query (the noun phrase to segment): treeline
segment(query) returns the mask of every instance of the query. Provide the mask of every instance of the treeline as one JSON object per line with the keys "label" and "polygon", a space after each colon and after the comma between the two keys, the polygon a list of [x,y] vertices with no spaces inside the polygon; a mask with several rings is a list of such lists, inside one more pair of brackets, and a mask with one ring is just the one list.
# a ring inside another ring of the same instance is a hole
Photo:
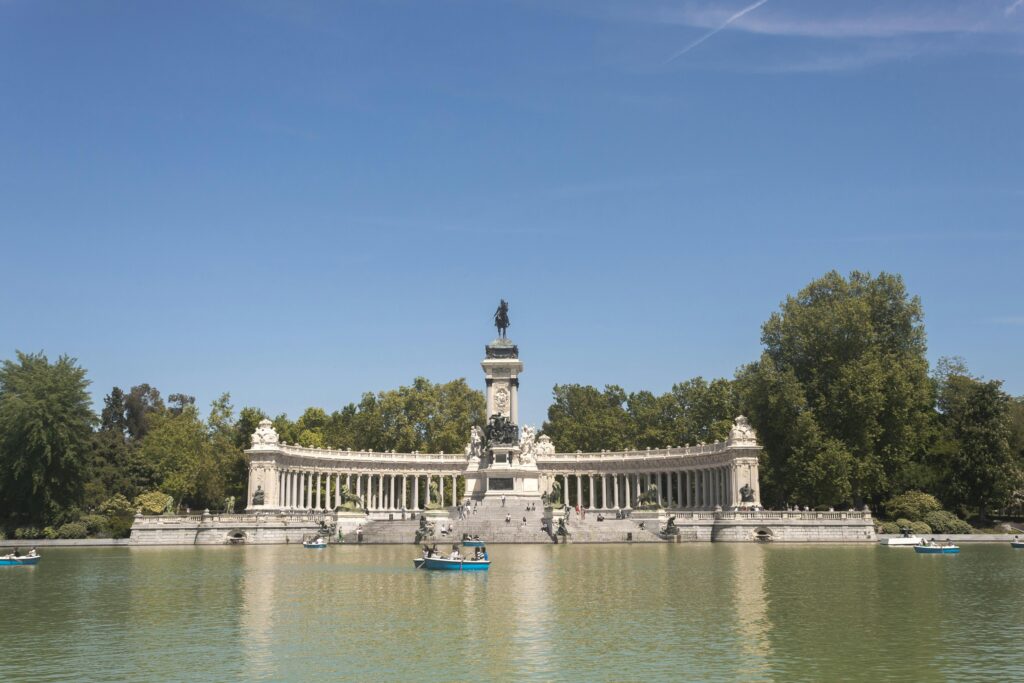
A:
{"label": "treeline", "polygon": [[[128,534],[134,511],[225,509],[234,500],[239,509],[246,506],[247,466],[243,451],[249,447],[252,434],[266,413],[248,406],[236,413],[227,392],[212,402],[203,416],[191,395],[173,392],[165,400],[158,389],[145,383],[126,390],[114,386],[105,397],[100,415],[93,413],[85,370],[66,355],[51,363],[45,355],[20,353],[0,366],[0,534],[22,538]],[[281,414],[272,420],[283,441],[308,446],[430,452],[461,452],[472,425],[484,423],[485,398],[462,379],[438,385],[419,377],[410,386],[364,395],[360,401],[329,414],[319,408],[309,408],[295,422]]]}
{"label": "treeline", "polygon": [[788,505],[833,506],[870,504],[876,509],[904,491],[926,491],[963,517],[974,515],[984,519],[992,508],[1020,508],[1024,502],[1024,399],[1007,396],[999,381],[974,377],[961,359],[944,359],[929,369],[921,302],[908,294],[899,275],[853,273],[847,278],[832,271],[787,299],[762,327],[763,353],[758,360],[740,368],[733,379],[691,380],[658,397],[646,392],[628,394],[618,387],[557,386],[544,430],[563,451],[693,444],[725,438],[734,415],[745,413],[757,430],[764,449],[761,470],[762,501],[774,507]]}
{"label": "treeline", "polygon": [[[765,447],[761,465],[761,498],[767,505],[882,505],[904,492],[925,491],[962,516],[986,516],[991,509],[1020,508],[1024,500],[1024,400],[1006,395],[999,381],[974,377],[961,359],[946,359],[929,369],[921,304],[897,275],[838,274],[832,271],[785,300],[762,326],[763,354],[731,378],[686,380],[660,396],[648,391],[629,393],[617,386],[556,385],[543,429],[562,452],[611,450],[707,443],[726,438],[735,415],[747,414]],[[3,533],[65,535],[126,533],[135,508],[156,512],[163,508],[222,509],[233,496],[243,508],[248,473],[243,452],[264,411],[249,406],[236,413],[226,393],[201,413],[192,396],[175,392],[165,398],[150,384],[109,390],[99,416],[92,411],[85,370],[66,355],[51,363],[44,354],[20,354],[0,365],[0,525]],[[374,393],[333,412],[311,407],[294,421],[281,414],[271,420],[284,441],[319,447],[461,453],[471,426],[485,423],[484,396],[461,379],[439,385],[418,377],[410,386]]]}

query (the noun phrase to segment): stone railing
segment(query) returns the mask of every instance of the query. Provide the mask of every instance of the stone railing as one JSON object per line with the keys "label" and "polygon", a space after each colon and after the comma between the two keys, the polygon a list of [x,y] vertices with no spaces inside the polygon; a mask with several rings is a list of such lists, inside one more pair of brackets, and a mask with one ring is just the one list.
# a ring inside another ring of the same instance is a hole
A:
{"label": "stone railing", "polygon": [[334,459],[342,461],[359,461],[372,460],[378,462],[417,463],[441,463],[462,464],[467,461],[467,457],[460,453],[411,453],[391,451],[360,451],[309,447],[292,444],[281,444],[277,450],[286,454],[302,457]]}
{"label": "stone railing", "polygon": [[718,519],[763,520],[804,520],[811,521],[826,520],[873,519],[870,511],[847,511],[843,512],[837,511],[828,512],[806,511],[781,511],[763,510],[761,511],[724,511],[711,513]]}
{"label": "stone railing", "polygon": [[637,449],[622,451],[581,452],[569,453],[558,453],[538,456],[538,463],[581,462],[615,460],[644,460],[654,458],[707,455],[723,453],[730,449],[726,441],[709,444],[659,449]]}
{"label": "stone railing", "polygon": [[158,515],[135,515],[134,526],[147,526],[193,524],[214,523],[241,523],[252,522],[254,518],[283,519],[287,521],[304,522],[318,522],[334,518],[333,513],[313,510],[294,511],[243,513],[235,513],[227,514],[217,513],[176,515],[172,514]]}

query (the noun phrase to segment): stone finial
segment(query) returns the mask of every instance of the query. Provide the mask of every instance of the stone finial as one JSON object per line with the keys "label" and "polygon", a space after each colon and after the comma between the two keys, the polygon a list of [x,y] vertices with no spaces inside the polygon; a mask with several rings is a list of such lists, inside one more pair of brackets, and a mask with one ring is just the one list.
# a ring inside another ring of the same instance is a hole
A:
{"label": "stone finial", "polygon": [[543,433],[541,436],[537,438],[537,442],[533,449],[536,456],[545,456],[554,455],[556,451],[555,446],[549,436]]}
{"label": "stone finial", "polygon": [[268,419],[264,418],[259,424],[256,430],[252,435],[252,448],[260,448],[273,447],[279,443],[279,436],[272,426],[272,422]]}
{"label": "stone finial", "polygon": [[729,446],[736,446],[757,445],[757,438],[755,430],[750,424],[748,418],[742,415],[736,418],[733,426],[730,431],[728,439],[726,443]]}

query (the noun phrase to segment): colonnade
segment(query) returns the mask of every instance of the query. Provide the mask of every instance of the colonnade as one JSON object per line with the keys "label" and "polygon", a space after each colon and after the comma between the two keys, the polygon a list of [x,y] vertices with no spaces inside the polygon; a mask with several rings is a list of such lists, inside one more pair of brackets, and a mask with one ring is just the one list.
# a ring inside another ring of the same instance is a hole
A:
{"label": "colonnade", "polygon": [[[285,469],[278,472],[278,500],[265,503],[284,509],[315,510],[333,510],[342,504],[341,494],[343,489],[360,497],[368,510],[375,511],[422,510],[435,503],[445,506],[455,505],[457,500],[458,482],[463,477],[455,474],[344,472],[331,472]],[[436,500],[431,491],[431,481],[437,484]],[[424,496],[419,493],[422,487],[425,492]]]}
{"label": "colonnade", "polygon": [[558,473],[551,476],[561,484],[562,501],[572,506],[580,505],[588,509],[616,509],[637,507],[640,496],[652,485],[657,485],[657,504],[670,509],[712,509],[716,506],[729,507],[739,503],[736,472],[732,464],[704,468],[639,472],[609,473]]}

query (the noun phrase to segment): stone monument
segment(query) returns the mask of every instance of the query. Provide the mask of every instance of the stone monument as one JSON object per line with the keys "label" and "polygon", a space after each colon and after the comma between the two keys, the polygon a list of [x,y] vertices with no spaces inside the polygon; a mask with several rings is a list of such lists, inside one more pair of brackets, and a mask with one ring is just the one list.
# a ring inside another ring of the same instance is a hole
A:
{"label": "stone monument", "polygon": [[517,347],[507,336],[507,330],[510,325],[508,303],[502,299],[494,315],[494,322],[499,336],[485,347],[485,358],[481,363],[485,378],[487,426],[483,431],[483,443],[477,446],[480,434],[474,431],[466,451],[468,459],[466,494],[476,498],[499,497],[526,498],[540,500],[540,473],[536,464],[536,444],[533,429],[527,428],[520,431],[518,409],[519,374],[524,370]]}

